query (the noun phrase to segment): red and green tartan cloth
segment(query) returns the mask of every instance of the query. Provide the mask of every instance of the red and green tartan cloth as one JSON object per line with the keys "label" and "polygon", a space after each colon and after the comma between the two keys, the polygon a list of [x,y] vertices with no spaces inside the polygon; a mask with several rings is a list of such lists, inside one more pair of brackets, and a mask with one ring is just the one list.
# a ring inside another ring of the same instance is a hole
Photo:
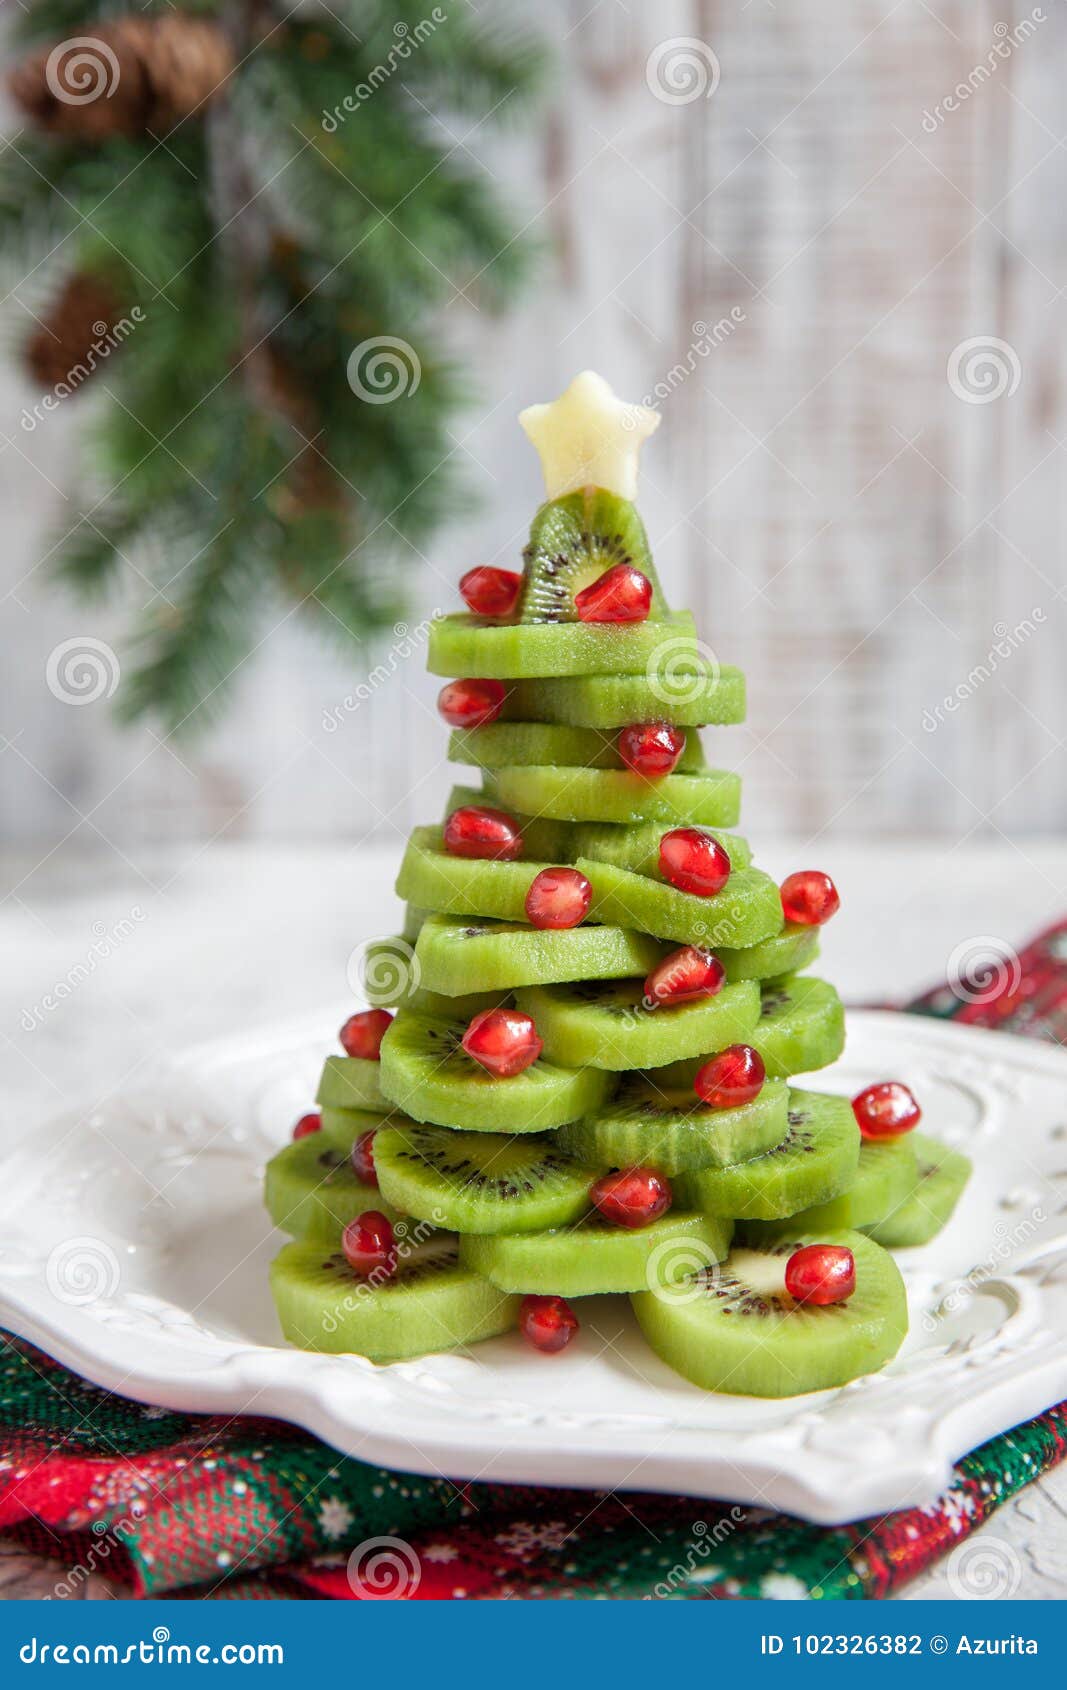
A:
{"label": "red and green tartan cloth", "polygon": [[[458,1483],[386,1471],[343,1456],[297,1428],[261,1418],[190,1416],[136,1404],[81,1380],[22,1341],[4,1336],[0,1350],[0,1533],[57,1561],[56,1595],[78,1595],[92,1572],[129,1586],[134,1595],[186,1598],[347,1598],[392,1594],[424,1599],[883,1597],[906,1583],[986,1520],[999,1506],[1067,1455],[1067,1402],[984,1444],[957,1464],[950,1487],[933,1504],[830,1529],[778,1514],[677,1496]],[[986,976],[931,992],[909,1006],[913,1011],[1067,1043],[1067,919]]]}

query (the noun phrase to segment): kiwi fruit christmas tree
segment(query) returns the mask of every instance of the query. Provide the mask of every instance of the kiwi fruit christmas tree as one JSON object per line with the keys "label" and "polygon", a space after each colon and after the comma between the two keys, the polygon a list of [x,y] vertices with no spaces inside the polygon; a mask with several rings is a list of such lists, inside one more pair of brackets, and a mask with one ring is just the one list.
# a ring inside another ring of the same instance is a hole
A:
{"label": "kiwi fruit christmas tree", "polygon": [[519,419],[542,459],[548,498],[535,514],[521,572],[474,566],[458,584],[467,611],[435,619],[428,648],[453,761],[464,769],[440,824],[415,828],[401,861],[396,890],[407,906],[402,934],[368,947],[364,985],[372,1008],[351,1015],[325,1064],[316,1103],[266,1169],[266,1202],[274,1223],[291,1237],[272,1264],[272,1289],[283,1332],[294,1345],[391,1361],[510,1334],[542,1353],[582,1347],[583,1297],[627,1297],[647,1345],[676,1372],[707,1390],[780,1397],[837,1385],[887,1364],[907,1333],[906,1299],[891,1249],[925,1243],[946,1223],[970,1173],[965,1158],[914,1131],[921,1110],[905,1084],[880,1080],[851,1100],[790,1083],[836,1060],[844,1045],[844,1011],[834,986],[808,972],[839,896],[826,873],[802,868],[775,885],[739,832],[740,778],[708,764],[698,730],[744,719],[744,678],[699,644],[691,615],[668,609],[635,502],[638,450],[660,420],[653,410],[619,401],[600,377],[586,371],[556,402],[531,407]]}

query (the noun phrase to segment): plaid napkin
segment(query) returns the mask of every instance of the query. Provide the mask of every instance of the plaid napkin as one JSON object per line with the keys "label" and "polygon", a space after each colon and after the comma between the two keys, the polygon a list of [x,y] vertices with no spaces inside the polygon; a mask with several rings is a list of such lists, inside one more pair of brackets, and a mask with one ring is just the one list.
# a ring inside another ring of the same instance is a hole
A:
{"label": "plaid napkin", "polygon": [[[881,1597],[898,1588],[963,1539],[1012,1496],[1067,1453],[1067,1402],[985,1444],[957,1464],[949,1489],[933,1504],[837,1528],[816,1527],[780,1514],[689,1498],[460,1483],[390,1472],[343,1457],[299,1429],[262,1419],[191,1416],[139,1405],[84,1382],[19,1339],[0,1336],[0,1528],[9,1540],[56,1558],[56,1595],[77,1596],[94,1573],[129,1586],[135,1595],[228,1598],[580,1598],[599,1594],[619,1598]],[[1067,919],[993,967],[983,958],[952,987],[939,988],[908,1006],[916,1012],[1067,1043]]]}

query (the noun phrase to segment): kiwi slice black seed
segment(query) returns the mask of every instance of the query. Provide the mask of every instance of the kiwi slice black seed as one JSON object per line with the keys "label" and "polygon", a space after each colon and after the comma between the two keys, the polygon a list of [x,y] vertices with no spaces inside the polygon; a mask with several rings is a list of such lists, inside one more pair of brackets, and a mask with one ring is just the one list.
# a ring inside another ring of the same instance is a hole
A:
{"label": "kiwi slice black seed", "polygon": [[374,1141],[375,1165],[383,1195],[401,1210],[433,1223],[461,1232],[485,1233],[538,1231],[575,1221],[590,1209],[589,1189],[602,1169],[579,1162],[550,1138],[486,1133],[464,1133],[431,1126],[411,1125],[381,1130]]}
{"label": "kiwi slice black seed", "polygon": [[522,623],[558,623],[579,621],[574,597],[614,566],[629,565],[643,573],[652,585],[651,619],[661,619],[667,610],[656,575],[645,529],[633,503],[600,488],[585,488],[544,504],[536,513],[524,553],[524,582],[517,615]]}

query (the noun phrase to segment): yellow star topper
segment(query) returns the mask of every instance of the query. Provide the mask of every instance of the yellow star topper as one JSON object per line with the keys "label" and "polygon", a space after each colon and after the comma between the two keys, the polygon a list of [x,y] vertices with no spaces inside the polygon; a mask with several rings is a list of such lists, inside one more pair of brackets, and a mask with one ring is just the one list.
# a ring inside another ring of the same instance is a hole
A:
{"label": "yellow star topper", "polygon": [[521,412],[518,420],[540,456],[548,500],[552,500],[590,485],[606,489],[629,501],[636,497],[638,456],[642,443],[659,427],[660,414],[648,407],[619,400],[605,380],[590,370],[578,375],[563,394],[553,402],[530,406]]}

